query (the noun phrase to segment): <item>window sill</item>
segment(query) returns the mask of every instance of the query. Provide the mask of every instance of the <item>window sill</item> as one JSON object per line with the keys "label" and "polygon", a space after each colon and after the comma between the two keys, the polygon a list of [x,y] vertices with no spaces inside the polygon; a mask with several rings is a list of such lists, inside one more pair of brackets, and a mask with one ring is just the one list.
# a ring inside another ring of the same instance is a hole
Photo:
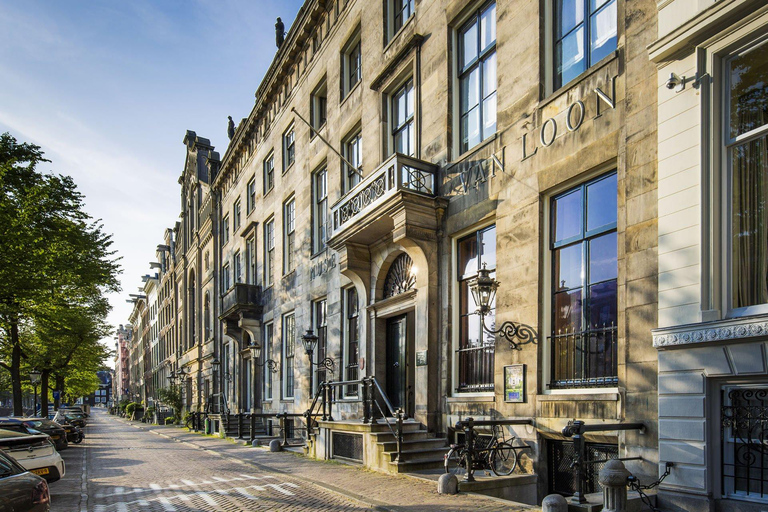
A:
{"label": "window sill", "polygon": [[459,155],[457,159],[445,169],[450,170],[454,166],[458,165],[469,159],[492,143],[494,143],[499,136],[499,132],[497,131],[479,143],[463,153]]}
{"label": "window sill", "polygon": [[362,79],[361,79],[348,91],[346,93],[342,93],[342,97],[340,102],[339,107],[342,107],[346,102],[349,97],[355,92],[361,88]]}
{"label": "window sill", "polygon": [[[541,109],[573,88],[580,82],[599,71],[618,58],[618,49],[611,54],[607,56],[556,90],[553,91],[541,100],[535,109]],[[552,79],[551,75],[548,79]]]}
{"label": "window sill", "polygon": [[585,388],[583,389],[555,390],[547,390],[536,396],[538,402],[559,401],[618,401],[620,396],[618,390],[614,388]]}
{"label": "window sill", "polygon": [[465,394],[457,394],[453,396],[446,397],[446,403],[458,403],[477,402],[481,402],[492,403],[496,401],[496,397],[493,393],[481,394],[472,394],[469,393]]}
{"label": "window sill", "polygon": [[264,199],[268,195],[274,190],[274,186],[264,192],[263,197]]}
{"label": "window sill", "polygon": [[398,30],[390,37],[383,48],[382,53],[386,53],[394,44],[400,37],[407,28],[412,24],[416,14],[415,9],[414,11]]}
{"label": "window sill", "polygon": [[295,162],[295,159],[288,167],[284,168],[282,172],[282,175],[284,175],[289,171],[290,171],[293,166],[294,166]]}
{"label": "window sill", "polygon": [[311,254],[310,258],[311,260],[323,255],[326,254],[328,248],[327,245],[326,246],[322,248]]}
{"label": "window sill", "polygon": [[310,140],[311,142],[317,139],[319,134],[320,135],[321,135],[321,131],[326,127],[327,123],[328,122],[324,122],[318,127],[312,126],[312,130],[310,130]]}
{"label": "window sill", "polygon": [[288,398],[284,399],[282,399],[281,398],[280,403],[290,404],[294,403],[295,399],[293,398]]}

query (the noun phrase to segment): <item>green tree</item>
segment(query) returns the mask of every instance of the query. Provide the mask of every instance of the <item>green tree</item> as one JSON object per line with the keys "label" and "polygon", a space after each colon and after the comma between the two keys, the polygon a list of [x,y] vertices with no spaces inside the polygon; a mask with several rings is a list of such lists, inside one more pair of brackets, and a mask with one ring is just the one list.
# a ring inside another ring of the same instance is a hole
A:
{"label": "green tree", "polygon": [[71,177],[37,172],[36,167],[43,162],[48,162],[37,145],[17,142],[9,133],[0,135],[0,327],[5,333],[0,339],[8,355],[0,364],[11,373],[14,414],[22,414],[21,359],[27,356],[19,334],[20,327],[33,324],[35,320],[52,316],[53,311],[66,305],[85,306],[97,296],[109,291],[119,291],[117,276],[119,272],[118,260],[111,249],[112,239],[83,209],[83,199]]}
{"label": "green tree", "polygon": [[157,390],[157,397],[160,402],[173,408],[174,412],[174,422],[178,422],[181,418],[180,417],[182,406],[181,385],[172,385],[167,388],[161,388]]}

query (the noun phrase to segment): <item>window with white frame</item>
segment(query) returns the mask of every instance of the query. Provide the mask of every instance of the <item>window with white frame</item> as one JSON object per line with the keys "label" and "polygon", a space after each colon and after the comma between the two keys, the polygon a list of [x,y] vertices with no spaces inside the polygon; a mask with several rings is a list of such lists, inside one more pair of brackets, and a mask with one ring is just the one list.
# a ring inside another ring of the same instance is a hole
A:
{"label": "window with white frame", "polygon": [[274,188],[274,153],[270,153],[270,155],[265,159],[263,163],[264,185],[264,195],[265,195]]}
{"label": "window with white frame", "polygon": [[234,265],[234,283],[242,283],[242,259],[241,252],[237,251],[234,255],[233,259]]}
{"label": "window with white frame", "polygon": [[460,153],[467,151],[496,132],[497,89],[496,26],[496,2],[485,5],[473,14],[458,30],[458,61],[457,66],[459,94],[459,139]]}
{"label": "window with white frame", "polygon": [[222,222],[222,245],[227,245],[229,241],[229,234],[230,236],[229,228],[230,224],[229,220],[229,216],[228,214],[223,217]]}
{"label": "window with white frame", "polygon": [[256,284],[256,246],[255,235],[249,236],[246,241],[246,282],[249,284]]}
{"label": "window with white frame", "polygon": [[310,138],[313,138],[317,132],[325,125],[327,118],[327,83],[325,77],[311,94],[310,123],[312,127]]}
{"label": "window with white frame", "polygon": [[314,173],[313,178],[313,235],[312,239],[313,249],[313,253],[318,253],[326,247],[326,232],[328,220],[327,180],[327,169],[324,168]]}
{"label": "window with white frame", "polygon": [[554,64],[553,89],[557,90],[571,81],[592,66],[616,50],[617,44],[617,0],[551,0],[552,4]]}
{"label": "window with white frame", "polygon": [[283,206],[283,275],[289,274],[295,270],[295,254],[296,250],[295,243],[295,198],[292,198],[285,202]]}
{"label": "window with white frame", "polygon": [[233,234],[237,233],[237,231],[241,225],[241,200],[238,198],[233,205]]}
{"label": "window with white frame", "polygon": [[349,41],[345,46],[342,52],[341,76],[342,84],[342,98],[346,96],[361,80],[362,76],[361,36],[359,31],[351,37]]}
{"label": "window with white frame", "polygon": [[265,255],[264,284],[265,288],[272,286],[274,279],[275,251],[275,228],[274,218],[270,218],[264,225],[264,245]]}
{"label": "window with white frame", "polygon": [[390,104],[390,120],[392,152],[397,152],[409,156],[413,156],[415,152],[414,135],[414,103],[413,78],[408,80],[392,94]]}
{"label": "window with white frame", "polygon": [[[457,244],[457,267],[459,319],[457,358],[457,372],[456,391],[461,392],[492,392],[494,388],[495,336],[485,331],[481,318],[477,311],[478,307],[469,288],[469,281],[477,275],[477,271],[485,266],[495,277],[496,263],[496,225],[491,225],[460,239]],[[495,304],[490,304],[491,310],[485,317],[485,323],[489,329],[495,329]]]}
{"label": "window with white frame", "polygon": [[[314,361],[316,364],[328,357],[327,346],[327,299],[322,299],[313,302],[312,313],[312,317],[314,333],[318,336],[318,340],[315,352],[313,353]],[[319,383],[327,381],[326,369],[321,365],[316,367],[313,386],[313,392],[317,391]]]}
{"label": "window with white frame", "polygon": [[283,398],[287,399],[294,397],[295,376],[294,372],[295,340],[296,336],[295,325],[295,318],[294,313],[283,314],[282,343],[282,359],[283,363],[282,368]]}
{"label": "window with white frame", "polygon": [[386,20],[388,40],[390,40],[399,31],[414,12],[414,0],[388,0],[386,4],[387,6]]}
{"label": "window with white frame", "polygon": [[768,42],[764,39],[761,43],[752,46],[725,60],[726,96],[727,95],[724,134],[730,183],[729,225],[726,229],[730,239],[730,310],[738,314],[749,314],[767,311],[768,300],[768,196]]}
{"label": "window with white frame", "polygon": [[[344,289],[343,302],[344,310],[343,323],[343,335],[344,337],[342,374],[346,380],[357,380],[358,376],[359,344],[359,312],[358,297],[355,287]],[[357,396],[357,385],[354,386],[348,386],[344,391],[345,396]]]}
{"label": "window with white frame", "polygon": [[342,162],[342,190],[344,194],[353,188],[361,181],[360,174],[360,170],[362,167],[362,133],[359,129],[344,140],[342,148],[345,157],[354,168],[350,167],[346,162]]}
{"label": "window with white frame", "polygon": [[290,166],[295,162],[295,133],[294,126],[292,123],[289,128],[284,133],[282,138],[283,150],[283,172],[287,171]]}
{"label": "window with white frame", "polygon": [[551,229],[549,246],[552,266],[551,317],[550,347],[552,371],[549,388],[605,387],[618,385],[617,360],[617,277],[618,273],[617,208],[617,174],[613,172],[568,190],[552,198],[550,211]]}
{"label": "window with white frame", "polygon": [[256,181],[254,175],[249,181],[247,185],[247,200],[246,211],[247,215],[251,213],[255,209],[256,193]]}
{"label": "window with white frame", "polygon": [[273,396],[272,388],[273,390],[272,380],[273,372],[264,364],[266,361],[273,360],[273,356],[274,324],[271,322],[264,324],[262,359],[259,363],[262,367],[262,374],[263,378],[262,383],[262,394],[263,400],[272,400]]}
{"label": "window with white frame", "polygon": [[230,273],[230,266],[229,261],[223,265],[222,269],[221,282],[222,290],[225,291],[229,290],[231,283],[230,278],[231,280]]}

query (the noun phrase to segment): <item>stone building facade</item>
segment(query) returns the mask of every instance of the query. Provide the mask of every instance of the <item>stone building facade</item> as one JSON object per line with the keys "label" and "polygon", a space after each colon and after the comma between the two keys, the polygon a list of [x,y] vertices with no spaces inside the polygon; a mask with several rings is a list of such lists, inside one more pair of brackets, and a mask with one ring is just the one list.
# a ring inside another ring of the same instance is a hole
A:
{"label": "stone building facade", "polygon": [[660,500],[668,510],[764,510],[767,499],[764,444],[768,365],[765,356],[768,295],[766,291],[766,193],[768,113],[768,43],[768,5],[757,1],[674,1],[659,3],[657,39],[649,46],[649,58],[657,65],[658,129],[658,261],[659,279],[658,328],[653,333],[659,368],[659,447],[661,462],[674,462],[674,470],[659,491]]}
{"label": "stone building facade", "polygon": [[[587,438],[593,457],[629,457],[628,468],[646,482],[657,477],[657,356],[651,334],[660,313],[657,153],[658,77],[647,50],[657,34],[657,3],[649,0],[493,1],[419,0],[307,0],[300,10],[257,91],[253,110],[239,123],[221,160],[206,139],[186,133],[187,159],[182,178],[182,218],[174,233],[174,318],[177,348],[171,367],[188,369],[185,384],[192,409],[224,404],[232,412],[301,413],[307,410],[320,381],[352,381],[374,376],[389,400],[436,438],[452,438],[458,420],[528,418],[532,425],[504,427],[532,448],[525,456],[525,470],[538,475],[524,499],[533,501],[551,492],[569,493],[571,440],[560,433],[570,419],[590,423],[643,422],[644,431],[606,431]],[[323,422],[310,450],[317,457],[342,456],[334,439],[352,436],[361,423],[360,385],[339,386],[334,422]],[[500,285],[489,313],[481,317],[470,291],[472,279],[487,269]],[[301,346],[301,334],[310,330],[318,338],[312,362]],[[510,323],[522,334],[507,338],[490,332]],[[365,446],[351,457],[377,468]],[[260,349],[260,359],[253,362],[251,347]],[[328,357],[331,367],[317,366]]]}

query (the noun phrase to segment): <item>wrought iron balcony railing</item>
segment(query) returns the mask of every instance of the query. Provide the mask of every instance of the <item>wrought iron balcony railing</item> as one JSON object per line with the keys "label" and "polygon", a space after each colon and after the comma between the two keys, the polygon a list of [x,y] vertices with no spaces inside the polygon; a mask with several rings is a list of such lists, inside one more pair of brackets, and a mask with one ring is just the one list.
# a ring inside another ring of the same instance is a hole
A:
{"label": "wrought iron balcony railing", "polygon": [[618,385],[617,358],[617,328],[614,324],[591,328],[583,331],[563,331],[549,338],[552,349],[552,365],[553,371],[550,389],[597,387],[612,387]]}
{"label": "wrought iron balcony railing", "polygon": [[352,189],[331,207],[331,217],[332,221],[330,239],[352,224],[358,219],[373,211],[390,197],[401,191],[432,197],[436,196],[436,165],[397,153],[389,158],[378,168]]}

